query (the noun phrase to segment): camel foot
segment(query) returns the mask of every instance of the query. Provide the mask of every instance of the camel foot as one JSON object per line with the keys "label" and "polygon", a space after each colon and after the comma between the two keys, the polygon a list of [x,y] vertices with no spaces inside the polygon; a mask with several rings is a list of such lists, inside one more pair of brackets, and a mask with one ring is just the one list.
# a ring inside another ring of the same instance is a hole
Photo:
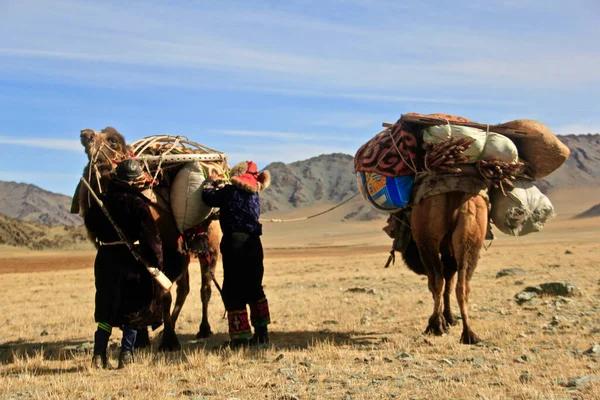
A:
{"label": "camel foot", "polygon": [[475,344],[481,342],[481,339],[474,333],[470,330],[464,330],[461,336],[460,342],[463,344]]}
{"label": "camel foot", "polygon": [[444,319],[445,319],[448,326],[455,326],[458,324],[458,320],[457,319],[454,315],[453,313],[444,313]]}
{"label": "camel foot", "polygon": [[213,333],[209,324],[201,324],[199,330],[196,335],[196,338],[199,339],[209,338]]}
{"label": "camel foot", "polygon": [[434,315],[430,317],[428,325],[425,331],[425,334],[432,334],[436,336],[440,336],[448,332],[448,325],[446,321],[442,315],[436,316]]}
{"label": "camel foot", "polygon": [[165,332],[163,332],[163,337],[161,343],[159,347],[159,351],[177,351],[181,349],[181,346],[177,337],[175,333],[165,335]]}
{"label": "camel foot", "polygon": [[137,329],[137,334],[135,343],[135,347],[138,349],[147,348],[150,344],[149,334],[147,328]]}

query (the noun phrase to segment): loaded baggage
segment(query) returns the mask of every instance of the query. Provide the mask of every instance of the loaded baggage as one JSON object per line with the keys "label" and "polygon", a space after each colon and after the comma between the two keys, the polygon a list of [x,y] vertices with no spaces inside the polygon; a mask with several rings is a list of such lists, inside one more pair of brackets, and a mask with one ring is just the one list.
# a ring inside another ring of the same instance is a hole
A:
{"label": "loaded baggage", "polygon": [[540,231],[545,223],[554,215],[554,209],[550,201],[532,182],[527,180],[518,179],[513,182],[513,187],[508,189],[503,193],[497,189],[491,191],[491,220],[498,229],[504,233],[515,236],[522,236],[531,233]]}
{"label": "loaded baggage", "polygon": [[201,192],[203,182],[207,179],[216,180],[229,180],[229,168],[225,154],[191,141],[181,136],[164,135],[147,137],[132,143],[133,152],[138,160],[142,162],[144,168],[158,183],[154,191],[160,194],[156,197],[156,201],[163,201],[164,205],[170,207],[179,230],[184,236],[210,217],[214,210],[203,203]]}
{"label": "loaded baggage", "polygon": [[[408,210],[413,203],[436,193],[428,192],[431,182],[449,181],[447,184],[437,185],[437,190],[455,191],[457,186],[477,179],[487,184],[491,206],[490,220],[504,233],[520,236],[539,231],[554,214],[551,201],[534,186],[532,181],[546,176],[561,166],[569,156],[569,149],[542,123],[529,120],[518,120],[496,125],[479,124],[462,117],[440,114],[425,115],[414,113],[403,114],[395,124],[384,124],[385,129],[370,140],[357,151],[354,161],[358,187],[364,198],[375,208],[393,214]],[[472,192],[480,190],[476,184]]]}

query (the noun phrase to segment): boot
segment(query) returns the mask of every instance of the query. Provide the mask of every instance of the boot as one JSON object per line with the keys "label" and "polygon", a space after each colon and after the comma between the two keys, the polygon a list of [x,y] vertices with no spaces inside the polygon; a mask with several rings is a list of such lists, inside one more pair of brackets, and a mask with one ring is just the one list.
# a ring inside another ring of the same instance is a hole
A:
{"label": "boot", "polygon": [[109,368],[109,367],[106,354],[94,354],[92,358],[92,368],[97,369],[105,369]]}
{"label": "boot", "polygon": [[249,339],[245,338],[235,338],[237,339],[233,339],[229,342],[229,346],[232,350],[244,348],[249,347],[250,343]]}
{"label": "boot", "polygon": [[260,346],[265,345],[265,346],[269,344],[269,341],[268,330],[267,326],[259,326],[255,327],[255,332],[253,336],[250,340],[250,345],[255,346]]}
{"label": "boot", "polygon": [[232,310],[228,311],[229,333],[230,338],[229,347],[232,349],[236,349],[244,347],[248,347],[251,334],[251,327],[248,320],[247,310],[245,308],[240,310]]}
{"label": "boot", "polygon": [[133,351],[124,350],[126,351],[121,351],[120,355],[119,356],[118,369],[122,369],[128,366],[129,365],[134,363]]}

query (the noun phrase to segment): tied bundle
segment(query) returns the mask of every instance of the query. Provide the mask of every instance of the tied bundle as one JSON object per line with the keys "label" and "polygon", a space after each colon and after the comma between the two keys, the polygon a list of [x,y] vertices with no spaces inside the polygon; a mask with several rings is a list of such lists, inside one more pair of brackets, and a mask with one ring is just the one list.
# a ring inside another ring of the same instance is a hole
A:
{"label": "tied bundle", "polygon": [[525,165],[521,162],[509,163],[496,160],[479,160],[476,164],[478,171],[486,180],[490,181],[495,188],[500,188],[505,196],[506,194],[503,185],[505,184],[511,187],[513,187],[511,180],[515,180],[517,175],[521,174],[524,170]]}
{"label": "tied bundle", "polygon": [[426,171],[435,172],[456,173],[460,173],[461,169],[456,166],[468,162],[468,158],[464,153],[464,151],[470,148],[475,141],[475,139],[467,137],[458,137],[454,136],[449,139],[433,145],[427,150],[424,159],[424,167]]}

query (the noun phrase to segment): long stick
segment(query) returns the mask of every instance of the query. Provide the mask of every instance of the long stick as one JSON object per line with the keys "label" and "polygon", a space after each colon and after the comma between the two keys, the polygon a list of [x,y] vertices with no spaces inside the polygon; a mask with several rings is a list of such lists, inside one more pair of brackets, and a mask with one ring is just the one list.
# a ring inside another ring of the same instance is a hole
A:
{"label": "long stick", "polygon": [[[225,306],[225,298],[224,300],[222,289],[216,278],[212,272],[210,272],[212,280],[220,294],[222,300],[224,305]],[[226,319],[227,313],[227,308],[225,307],[225,310],[222,319]]]}
{"label": "long stick", "polygon": [[159,285],[168,291],[171,287],[172,283],[168,277],[159,269],[151,265],[144,259],[138,253],[112,218],[108,211],[101,200],[97,196],[85,178],[81,177],[81,181],[87,186],[89,192],[98,204],[110,222],[120,238],[127,247],[135,259],[143,264]]}

